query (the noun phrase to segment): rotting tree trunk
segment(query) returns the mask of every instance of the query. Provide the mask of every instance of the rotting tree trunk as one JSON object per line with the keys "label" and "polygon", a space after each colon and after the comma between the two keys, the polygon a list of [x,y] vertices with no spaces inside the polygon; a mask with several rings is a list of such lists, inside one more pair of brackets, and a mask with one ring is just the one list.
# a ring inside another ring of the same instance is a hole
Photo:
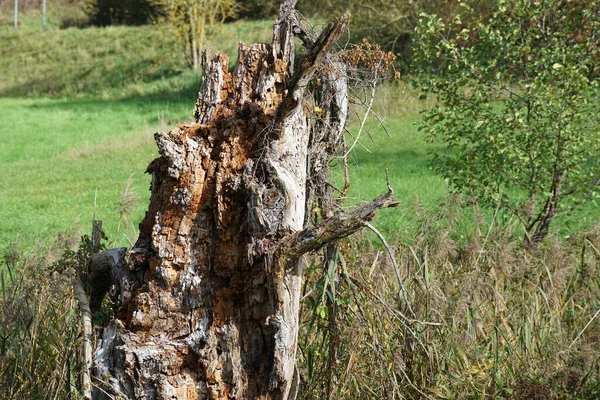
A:
{"label": "rotting tree trunk", "polygon": [[[285,0],[275,26],[272,44],[239,45],[238,66],[229,74],[227,55],[203,59],[204,81],[194,113],[196,122],[155,136],[160,155],[147,169],[152,175],[150,206],[140,226],[140,236],[128,259],[113,263],[114,283],[110,290],[116,317],[105,329],[96,346],[94,372],[97,386],[93,397],[104,398],[106,393],[132,399],[295,399],[300,378],[295,365],[303,255],[359,230],[377,209],[397,205],[389,193],[346,213],[338,213],[313,226],[307,208],[319,193],[311,179],[326,180],[327,164],[345,124],[347,99],[347,90],[338,78],[330,87],[343,86],[333,92],[336,127],[326,134],[311,134],[310,107],[303,99],[305,88],[348,23],[348,14],[332,22],[314,41],[296,18],[295,0]],[[301,37],[307,47],[306,55],[294,71],[294,35]]]}

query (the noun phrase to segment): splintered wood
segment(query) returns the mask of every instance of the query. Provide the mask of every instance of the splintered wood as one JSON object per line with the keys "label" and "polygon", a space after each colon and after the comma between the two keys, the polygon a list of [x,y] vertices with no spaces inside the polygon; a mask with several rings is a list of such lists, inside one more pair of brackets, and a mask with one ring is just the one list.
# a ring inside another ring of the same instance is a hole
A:
{"label": "splintered wood", "polygon": [[299,301],[303,254],[361,228],[360,219],[369,219],[377,208],[392,205],[382,200],[365,212],[352,214],[348,219],[338,219],[335,226],[311,227],[307,212],[312,169],[327,170],[327,158],[309,156],[314,148],[332,155],[335,146],[325,142],[339,139],[347,114],[347,83],[333,79],[327,110],[335,109],[335,133],[311,135],[310,107],[303,99],[305,88],[348,23],[348,14],[332,22],[311,44],[298,69],[294,71],[294,32],[307,36],[294,11],[295,1],[285,1],[275,26],[273,44],[239,45],[238,64],[230,73],[226,54],[203,59],[204,79],[194,113],[196,123],[154,135],[161,155],[147,168],[152,178],[150,206],[140,226],[140,237],[127,258],[128,274],[121,269],[111,289],[128,295],[113,294],[116,317],[105,329],[96,347],[94,371],[96,385],[95,398],[103,398],[105,392],[131,399],[295,399],[299,382],[296,360]]}

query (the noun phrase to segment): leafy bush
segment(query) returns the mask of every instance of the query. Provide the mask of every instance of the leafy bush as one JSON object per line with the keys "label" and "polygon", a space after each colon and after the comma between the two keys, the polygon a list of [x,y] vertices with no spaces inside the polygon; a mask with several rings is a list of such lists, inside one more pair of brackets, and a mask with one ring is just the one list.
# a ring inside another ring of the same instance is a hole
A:
{"label": "leafy bush", "polygon": [[235,0],[208,0],[198,1],[176,0],[157,0],[156,4],[162,4],[166,17],[167,22],[172,26],[176,37],[184,50],[184,54],[188,55],[188,62],[195,72],[199,70],[203,51],[206,45],[207,33],[218,24],[237,14],[237,4]]}
{"label": "leafy bush", "polygon": [[423,127],[432,137],[440,137],[452,151],[449,155],[437,155],[434,159],[434,168],[459,189],[472,192],[488,205],[500,206],[522,219],[527,235],[527,242],[534,245],[546,236],[553,219],[598,196],[600,179],[600,106],[597,97],[600,81],[597,66],[600,59],[600,2],[553,0],[542,2],[497,0],[491,15],[482,15],[467,5],[452,19],[447,21],[436,15],[425,16],[417,31],[416,53],[423,72],[421,83],[425,94],[436,95],[441,105],[426,112]]}

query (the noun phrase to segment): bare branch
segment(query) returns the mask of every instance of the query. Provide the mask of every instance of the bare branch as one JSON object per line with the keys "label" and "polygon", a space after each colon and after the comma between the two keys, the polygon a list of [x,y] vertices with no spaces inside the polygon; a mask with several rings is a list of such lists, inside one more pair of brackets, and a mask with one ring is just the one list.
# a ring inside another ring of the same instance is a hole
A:
{"label": "bare branch", "polygon": [[308,49],[313,47],[315,42],[315,35],[311,31],[307,29],[306,25],[301,20],[301,15],[297,12],[292,15],[292,30],[293,34],[301,40],[306,48]]}
{"label": "bare branch", "polygon": [[403,297],[407,307],[410,312],[415,319],[416,315],[413,310],[410,302],[408,298],[408,295],[399,272],[399,269],[395,258],[394,253],[385,238],[373,225],[366,221],[365,226],[376,234],[386,248],[390,257]]}
{"label": "bare branch", "polygon": [[372,83],[372,89],[369,103],[367,107],[366,111],[361,123],[359,130],[357,134],[354,142],[344,155],[345,158],[353,149],[358,142],[361,134],[363,130],[367,119],[370,114],[373,103],[375,97],[376,85],[376,79],[374,79]]}
{"label": "bare branch", "polygon": [[387,191],[389,192],[376,198],[370,203],[364,204],[346,212],[342,212],[330,218],[315,226],[289,236],[284,239],[284,247],[290,247],[290,255],[297,257],[318,249],[331,242],[348,236],[364,227],[368,221],[372,219],[376,211],[383,208],[389,208],[398,206],[400,202],[392,198],[393,191]]}
{"label": "bare branch", "polygon": [[84,363],[83,374],[83,398],[87,400],[92,398],[92,392],[91,377],[90,373],[92,365],[93,343],[92,315],[88,299],[82,284],[80,280],[75,275],[71,280],[74,292],[79,302],[79,306],[81,314],[83,329],[83,359]]}
{"label": "bare branch", "polygon": [[291,78],[287,86],[288,93],[278,107],[275,122],[275,126],[280,125],[295,108],[301,100],[306,86],[320,65],[331,48],[337,41],[349,23],[350,13],[345,13],[340,18],[332,20],[326,28],[321,33],[306,55],[300,63],[300,67]]}

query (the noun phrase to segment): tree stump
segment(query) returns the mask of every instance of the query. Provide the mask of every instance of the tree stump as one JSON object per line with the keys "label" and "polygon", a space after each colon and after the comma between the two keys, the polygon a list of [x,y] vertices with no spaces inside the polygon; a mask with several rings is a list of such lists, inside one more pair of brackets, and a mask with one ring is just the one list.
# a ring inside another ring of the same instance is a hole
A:
{"label": "tree stump", "polygon": [[[125,262],[120,264],[110,291],[116,314],[97,343],[94,362],[95,398],[105,398],[107,393],[131,399],[295,399],[300,378],[296,366],[296,354],[303,255],[360,229],[378,208],[397,205],[389,193],[346,213],[338,213],[314,225],[309,217],[310,203],[321,193],[315,184],[324,185],[329,161],[342,134],[347,114],[347,83],[342,75],[325,70],[322,108],[327,110],[328,122],[312,125],[310,105],[303,99],[307,85],[321,67],[340,65],[338,61],[327,63],[328,53],[348,24],[349,14],[333,21],[314,40],[300,22],[294,9],[296,0],[287,0],[281,6],[279,18],[275,24],[272,44],[239,45],[238,65],[229,73],[228,56],[221,54],[203,60],[204,80],[194,112],[196,123],[154,135],[161,155],[147,167],[152,176],[150,207],[140,225],[140,237]],[[298,67],[294,68],[294,35],[300,36],[308,50]]]}

